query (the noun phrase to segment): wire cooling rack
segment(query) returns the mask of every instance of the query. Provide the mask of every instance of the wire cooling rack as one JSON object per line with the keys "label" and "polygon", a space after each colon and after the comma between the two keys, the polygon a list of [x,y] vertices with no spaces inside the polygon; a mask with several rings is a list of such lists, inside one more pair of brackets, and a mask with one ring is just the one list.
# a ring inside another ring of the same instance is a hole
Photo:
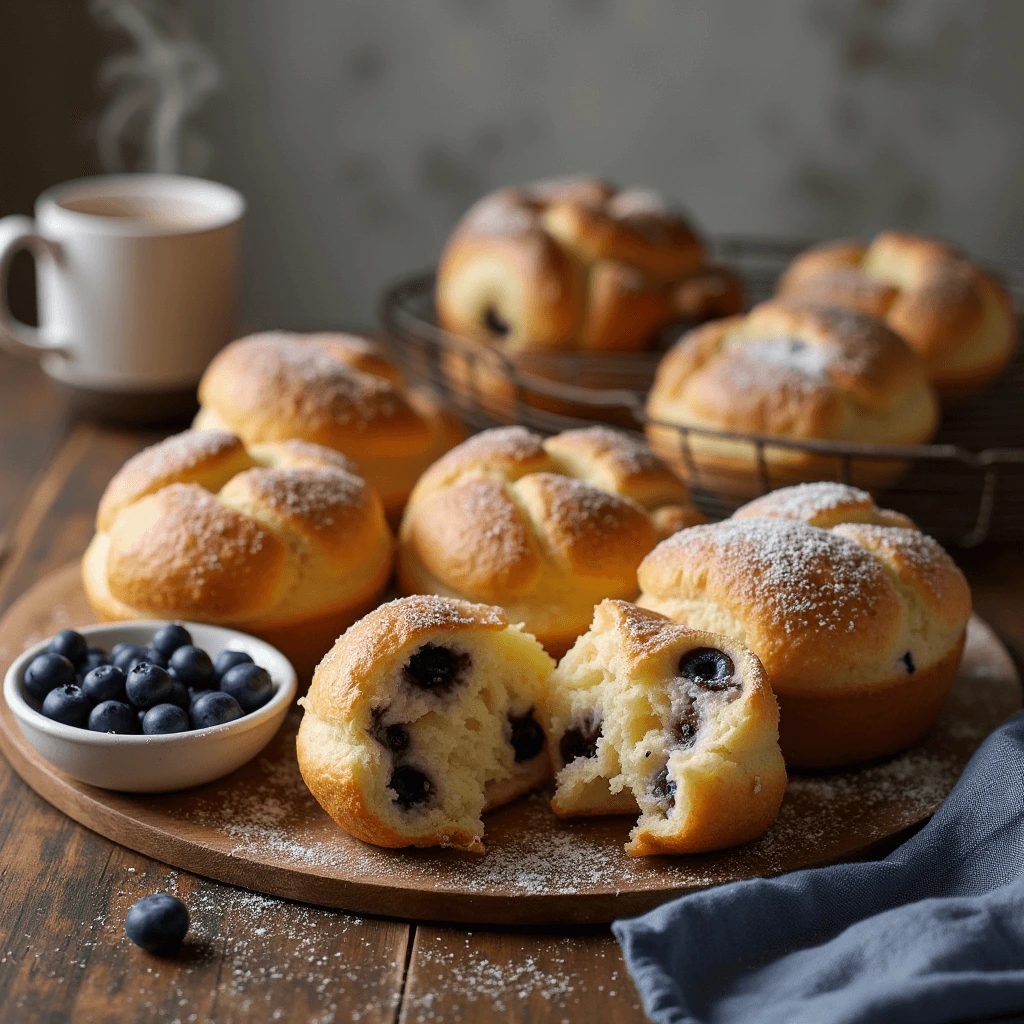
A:
{"label": "wire cooling rack", "polygon": [[[620,354],[552,353],[510,359],[497,349],[487,349],[439,328],[433,306],[434,274],[428,271],[398,282],[384,295],[382,314],[388,338],[412,382],[432,388],[473,429],[518,422],[546,434],[599,422],[639,431],[655,425],[689,483],[695,501],[711,519],[723,518],[752,497],[792,482],[772,461],[786,451],[817,456],[820,477],[859,484],[873,489],[880,503],[910,515],[921,528],[946,543],[970,548],[986,541],[1024,541],[1024,345],[1002,377],[977,398],[944,409],[940,429],[932,444],[899,447],[839,442],[801,441],[652,422],[644,413],[646,395],[663,352],[679,335],[680,328],[665,332],[651,352]],[[723,238],[714,243],[715,258],[734,266],[743,278],[751,304],[769,297],[782,270],[808,243],[746,238]],[[743,471],[732,475],[710,471],[693,453],[696,444],[711,440],[730,440],[745,452]],[[1020,308],[1024,310],[1024,272],[996,267]]]}

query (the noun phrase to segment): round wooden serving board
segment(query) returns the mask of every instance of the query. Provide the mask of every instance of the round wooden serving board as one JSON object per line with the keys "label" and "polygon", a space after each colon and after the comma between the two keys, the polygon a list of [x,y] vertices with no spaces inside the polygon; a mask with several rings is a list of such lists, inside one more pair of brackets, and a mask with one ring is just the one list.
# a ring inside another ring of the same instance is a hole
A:
{"label": "round wooden serving board", "polygon": [[[971,622],[962,667],[941,719],[924,745],[891,760],[852,771],[792,775],[778,820],[761,839],[738,849],[702,856],[630,858],[622,850],[633,819],[622,817],[561,822],[550,813],[544,793],[524,798],[486,816],[488,853],[480,857],[449,851],[392,851],[371,847],[340,832],[306,790],[295,763],[294,738],[301,712],[296,707],[275,739],[256,760],[221,781],[187,792],[153,797],[106,792],[71,780],[44,761],[26,741],[5,703],[0,701],[0,747],[23,779],[48,801],[79,822],[114,841],[179,868],[267,894],[360,912],[427,920],[506,924],[596,923],[636,914],[687,891],[735,880],[872,855],[888,847],[935,812],[983,737],[1021,707],[1020,683],[1010,657],[988,626],[975,617]],[[94,619],[80,585],[77,564],[44,578],[12,607],[0,624],[0,664],[5,668],[21,650],[62,628],[87,624]]]}

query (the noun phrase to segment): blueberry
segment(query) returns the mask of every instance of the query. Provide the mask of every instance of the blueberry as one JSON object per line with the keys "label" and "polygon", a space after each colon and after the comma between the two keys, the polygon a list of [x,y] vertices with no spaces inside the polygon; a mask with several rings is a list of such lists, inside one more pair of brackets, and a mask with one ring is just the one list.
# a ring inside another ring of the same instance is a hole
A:
{"label": "blueberry", "polygon": [[164,668],[168,668],[168,659],[161,652],[150,646],[145,649],[145,653],[144,660]]}
{"label": "blueberry", "polygon": [[648,785],[647,794],[656,804],[666,811],[675,804],[676,782],[671,778],[667,764],[661,768]]}
{"label": "blueberry", "polygon": [[83,692],[94,702],[114,701],[123,702],[127,700],[126,693],[126,675],[114,665],[106,664],[93,669],[84,678],[81,684]]}
{"label": "blueberry", "polygon": [[168,703],[161,703],[147,710],[142,722],[143,732],[148,735],[158,735],[184,732],[190,730],[190,725],[188,713],[177,705]]}
{"label": "blueberry", "polygon": [[732,660],[723,652],[714,648],[702,647],[690,651],[681,658],[679,665],[679,676],[695,683],[701,689],[719,691],[728,689],[732,683],[735,669]]}
{"label": "blueberry", "polygon": [[102,649],[94,647],[90,647],[84,660],[80,664],[76,666],[80,678],[84,679],[89,672],[98,667],[110,664],[109,659],[106,654]]}
{"label": "blueberry", "polygon": [[137,663],[147,659],[147,647],[126,643],[116,644],[112,650],[110,659],[112,663],[119,668],[127,675]]}
{"label": "blueberry", "polygon": [[23,679],[23,685],[26,692],[38,701],[43,701],[49,692],[59,686],[74,685],[77,679],[73,664],[61,654],[46,652],[35,657],[26,668]]}
{"label": "blueberry", "polygon": [[513,748],[515,761],[519,763],[531,760],[541,752],[545,745],[545,735],[540,725],[535,721],[532,709],[524,715],[517,717],[509,715],[510,732],[510,741]]}
{"label": "blueberry", "polygon": [[189,928],[189,914],[183,903],[176,898],[167,894],[156,894],[141,898],[129,910],[125,924],[125,932],[130,940],[148,952],[160,956],[169,956],[178,951]]}
{"label": "blueberry", "polygon": [[244,713],[235,698],[229,694],[219,691],[213,691],[196,699],[192,706],[191,718],[194,728],[199,729],[220,725],[230,722],[242,717]]}
{"label": "blueberry", "polygon": [[167,670],[148,662],[142,661],[127,676],[126,691],[128,698],[136,707],[148,709],[158,704],[168,703],[173,693],[173,681]]}
{"label": "blueberry", "polygon": [[207,653],[194,645],[185,645],[174,651],[169,660],[168,668],[172,675],[187,687],[204,687],[212,684],[214,678],[212,661]]}
{"label": "blueberry", "polygon": [[66,629],[56,634],[50,641],[47,650],[64,656],[76,666],[84,662],[88,652],[88,645],[86,639],[78,632],[70,629]]}
{"label": "blueberry", "polygon": [[179,707],[188,712],[191,704],[191,698],[189,690],[182,683],[177,680],[172,680],[172,692],[168,702]]}
{"label": "blueberry", "polygon": [[467,654],[459,653],[445,646],[426,643],[411,656],[403,670],[406,681],[419,688],[440,693],[445,693],[461,680],[470,665],[470,659]]}
{"label": "blueberry", "polygon": [[45,697],[42,707],[42,714],[52,720],[71,726],[86,728],[92,707],[92,703],[79,686],[70,683],[51,690]]}
{"label": "blueberry", "polygon": [[121,701],[111,699],[102,701],[93,708],[88,719],[88,727],[91,731],[120,734],[136,734],[139,730],[135,710],[128,704]]}
{"label": "blueberry", "polygon": [[238,702],[245,713],[253,712],[267,703],[273,697],[274,689],[269,673],[263,668],[254,664],[240,664],[229,670],[220,681],[220,689],[224,692],[231,694]]}
{"label": "blueberry", "polygon": [[236,666],[240,664],[251,664],[253,661],[252,657],[244,651],[230,650],[227,649],[220,652],[217,656],[214,663],[214,672],[218,679],[222,677],[229,671]]}
{"label": "blueberry", "polygon": [[427,805],[435,793],[434,787],[430,780],[423,772],[408,766],[401,766],[394,771],[389,781],[389,786],[396,794],[397,803],[403,808],[407,809],[413,807]]}
{"label": "blueberry", "polygon": [[572,763],[575,759],[581,757],[587,759],[594,757],[596,753],[598,740],[603,735],[603,722],[586,719],[579,724],[567,730],[562,736],[560,742],[560,752],[563,763],[567,765]]}
{"label": "blueberry", "polygon": [[189,696],[189,711],[191,712],[197,700],[210,693],[219,692],[211,689],[203,689],[189,688],[188,692]]}
{"label": "blueberry", "polygon": [[174,651],[183,646],[192,644],[192,638],[189,632],[179,624],[171,623],[160,628],[153,636],[150,645],[166,658],[170,658]]}

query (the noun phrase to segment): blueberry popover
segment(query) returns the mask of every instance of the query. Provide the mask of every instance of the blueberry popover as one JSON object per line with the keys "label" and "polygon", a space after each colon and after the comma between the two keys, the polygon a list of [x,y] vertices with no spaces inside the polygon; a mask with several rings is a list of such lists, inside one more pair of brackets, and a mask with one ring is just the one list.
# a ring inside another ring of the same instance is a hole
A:
{"label": "blueberry popover", "polygon": [[[681,531],[655,548],[637,572],[642,591],[637,603],[693,628],[713,630],[742,640],[762,661],[781,709],[780,742],[787,764],[809,766],[839,766],[893,754],[922,738],[936,720],[955,678],[965,641],[972,596],[963,574],[937,542],[909,525],[894,525],[893,513],[867,507],[853,495],[817,485],[806,490],[783,489],[737,512],[733,519]],[[841,522],[844,503],[851,521]],[[747,517],[757,512],[774,518]]]}
{"label": "blueberry popover", "polygon": [[367,842],[386,847],[445,846],[473,852],[484,852],[482,813],[547,782],[551,771],[540,710],[545,683],[554,664],[537,641],[497,608],[431,595],[419,595],[385,603],[349,629],[317,667],[309,693],[301,702],[306,710],[297,737],[298,764],[308,789],[343,830]]}
{"label": "blueberry popover", "polygon": [[619,600],[606,600],[596,608],[592,628],[575,643],[548,681],[549,741],[557,775],[552,808],[559,817],[640,812],[625,851],[634,855],[698,853],[733,846],[761,835],[778,814],[787,777],[778,742],[779,710],[759,660],[735,639],[682,627],[659,614]]}

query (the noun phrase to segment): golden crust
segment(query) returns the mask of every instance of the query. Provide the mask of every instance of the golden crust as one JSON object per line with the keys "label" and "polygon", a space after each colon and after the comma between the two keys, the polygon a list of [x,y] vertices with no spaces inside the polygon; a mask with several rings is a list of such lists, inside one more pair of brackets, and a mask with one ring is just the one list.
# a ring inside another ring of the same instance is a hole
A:
{"label": "golden crust", "polygon": [[1017,341],[1012,301],[1002,284],[962,257],[954,247],[938,240],[902,232],[881,232],[867,248],[854,243],[838,243],[817,247],[797,257],[779,281],[778,295],[856,308],[884,320],[924,359],[931,378],[942,394],[961,394],[985,385],[1003,369]]}
{"label": "golden crust", "polygon": [[812,526],[828,528],[844,523],[869,523],[878,525],[914,528],[913,522],[902,513],[878,507],[870,493],[850,485],[831,481],[816,481],[778,489],[748,503],[736,510],[731,518],[735,520],[758,518],[778,518],[802,521]]}
{"label": "golden crust", "polygon": [[572,431],[545,440],[518,426],[482,432],[448,453],[426,472],[412,492],[400,530],[398,578],[405,593],[430,592],[499,604],[517,621],[523,621],[548,649],[561,654],[587,626],[594,604],[606,596],[631,598],[636,592],[636,567],[658,538],[659,532],[700,518],[681,483],[641,442],[606,427]]}
{"label": "golden crust", "polygon": [[380,493],[389,512],[398,512],[418,474],[464,435],[456,422],[426,396],[404,388],[401,373],[370,340],[350,335],[272,332],[250,336],[231,343],[211,362],[199,386],[200,409],[195,426],[216,426],[236,433],[248,446],[297,439],[340,451],[355,460],[364,476]]}
{"label": "golden crust", "polygon": [[[759,836],[775,819],[785,790],[786,774],[778,743],[779,712],[765,673],[755,656],[734,639],[681,626],[661,615],[622,601],[603,601],[595,610],[593,625],[560,664],[549,681],[549,744],[557,777],[552,809],[561,817],[589,814],[643,812],[625,850],[632,855],[698,853],[739,844]],[[677,697],[673,697],[681,657],[698,648],[714,648],[730,656],[740,690],[706,703],[688,745],[678,740]],[[562,735],[581,718],[602,723],[594,755],[565,765],[559,753]],[[670,773],[673,796],[669,809],[652,804],[651,783],[663,767]]]}
{"label": "golden crust", "polygon": [[340,454],[303,442],[267,443],[248,450],[235,436],[191,430],[160,443],[129,461],[110,483],[100,504],[96,532],[83,561],[83,580],[92,605],[107,620],[155,617],[188,618],[233,626],[273,638],[300,667],[307,668],[348,624],[382,593],[390,575],[394,545],[379,498]]}
{"label": "golden crust", "polygon": [[[647,432],[653,448],[684,475],[700,474],[722,479],[721,490],[746,496],[761,482],[754,447],[745,441],[690,433],[687,458],[682,457],[678,432],[659,423],[788,439],[914,444],[929,440],[938,425],[938,404],[921,362],[894,332],[876,320],[855,311],[796,301],[775,300],[758,305],[749,315],[716,322],[686,334],[662,359],[646,407],[653,422]],[[764,462],[773,482],[791,483],[835,474],[838,460],[797,449],[768,445]],[[898,475],[901,464],[864,464],[863,474]]]}
{"label": "golden crust", "polygon": [[[598,351],[629,350],[645,347],[655,334],[682,314],[702,318],[744,308],[739,280],[721,273],[700,277],[705,263],[704,246],[689,224],[654,193],[638,189],[618,191],[595,179],[575,178],[498,191],[482,199],[465,214],[448,241],[439,264],[436,301],[440,323],[450,331],[477,342],[499,345],[505,353],[575,349]],[[688,288],[677,295],[676,290],[688,282]]]}
{"label": "golden crust", "polygon": [[[761,659],[785,711],[786,697],[798,705],[814,708],[818,701],[860,701],[869,706],[871,693],[887,694],[903,676],[913,677],[917,686],[929,679],[948,680],[945,669],[927,674],[961,645],[970,611],[970,593],[962,574],[940,546],[914,529],[850,521],[825,530],[791,518],[741,518],[681,532],[657,547],[640,566],[641,605],[662,612],[687,625],[719,631],[743,640]],[[783,726],[783,752],[790,763],[799,763],[806,744],[828,747],[828,715],[814,721],[820,736],[788,747],[785,737],[797,735]],[[851,748],[837,721],[836,751]],[[924,712],[937,714],[941,699],[923,704]],[[864,515],[863,505],[851,508],[854,516]]]}

